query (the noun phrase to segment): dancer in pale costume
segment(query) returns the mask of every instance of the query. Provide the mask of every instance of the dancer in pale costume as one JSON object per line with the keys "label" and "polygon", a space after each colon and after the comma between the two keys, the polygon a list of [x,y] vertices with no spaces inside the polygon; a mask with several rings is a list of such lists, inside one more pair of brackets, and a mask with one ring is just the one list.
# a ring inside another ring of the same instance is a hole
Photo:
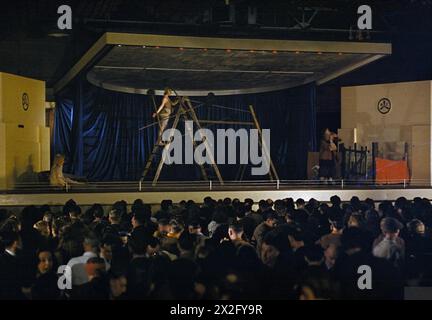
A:
{"label": "dancer in pale costume", "polygon": [[57,154],[54,159],[54,163],[51,169],[50,174],[50,185],[58,187],[64,187],[68,184],[81,184],[80,182],[76,181],[64,176],[63,171],[63,166],[65,161],[65,157],[61,154]]}
{"label": "dancer in pale costume", "polygon": [[169,97],[172,93],[171,89],[167,88],[166,88],[164,92],[164,96],[161,104],[158,109],[154,114],[153,112],[153,118],[157,117],[159,114],[160,120],[160,128],[159,133],[158,140],[160,139],[164,131],[167,126],[174,107],[175,106],[179,103],[179,102],[178,98],[176,101],[171,101],[170,97]]}

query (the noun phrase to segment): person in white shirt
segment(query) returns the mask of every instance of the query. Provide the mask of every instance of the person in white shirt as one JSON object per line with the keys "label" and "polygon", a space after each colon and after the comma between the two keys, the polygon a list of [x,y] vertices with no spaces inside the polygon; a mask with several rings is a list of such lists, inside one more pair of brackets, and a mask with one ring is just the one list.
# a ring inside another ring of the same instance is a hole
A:
{"label": "person in white shirt", "polygon": [[67,183],[68,184],[79,184],[79,182],[78,182],[66,177],[64,177],[63,172],[63,166],[65,161],[65,157],[61,154],[57,154],[54,159],[54,163],[52,167],[51,166],[50,177],[50,185],[52,186],[61,187],[65,187]]}
{"label": "person in white shirt", "polygon": [[98,250],[99,244],[97,240],[92,238],[85,238],[83,244],[84,250],[84,254],[81,256],[75,257],[69,260],[67,264],[71,268],[72,274],[72,285],[75,286],[84,284],[89,281],[85,266],[88,259],[93,258],[98,256]]}

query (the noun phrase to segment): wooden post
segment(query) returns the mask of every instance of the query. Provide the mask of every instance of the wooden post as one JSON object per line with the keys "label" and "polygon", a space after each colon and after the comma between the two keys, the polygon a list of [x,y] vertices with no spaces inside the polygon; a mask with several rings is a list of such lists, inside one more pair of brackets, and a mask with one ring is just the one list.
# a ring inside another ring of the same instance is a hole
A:
{"label": "wooden post", "polygon": [[[205,181],[207,181],[209,180],[207,174],[203,165],[203,164],[198,165],[200,166],[201,173],[203,176]],[[194,147],[196,147],[196,143],[194,139],[193,132],[190,132],[188,129],[188,133],[190,137]],[[189,120],[189,119],[186,112],[184,115],[183,114],[185,120]],[[187,130],[186,127],[185,125],[185,130]]]}
{"label": "wooden post", "polygon": [[[256,115],[254,109],[252,105],[249,105],[249,108],[251,113],[256,127],[259,133],[259,137],[260,135],[261,139],[259,139],[260,144],[262,143],[263,152],[265,152],[269,155],[268,156],[270,163],[270,171],[273,171],[273,174],[276,180],[279,180],[279,177],[277,173],[271,158],[270,150],[268,150],[264,140],[262,138],[262,132]],[[272,176],[270,174],[270,178],[273,180]]]}
{"label": "wooden post", "polygon": [[341,169],[341,176],[343,180],[345,178],[346,166],[346,150],[344,144],[344,143],[338,144],[342,154]]}
{"label": "wooden post", "polygon": [[344,178],[349,179],[350,179],[351,175],[352,166],[351,164],[351,160],[352,150],[351,146],[347,149],[348,151],[348,159],[347,164],[348,172],[346,173],[346,177]]}
{"label": "wooden post", "polygon": [[[215,160],[213,154],[209,145],[206,139],[205,140],[203,136],[201,136],[201,138],[205,146],[207,151],[210,158],[211,164],[221,185],[224,185],[223,180],[218,167],[215,162]],[[190,112],[192,119],[198,127],[200,129],[202,128],[197,116],[193,108],[189,99],[185,98],[184,102],[185,101],[188,108],[185,109],[189,112]]]}
{"label": "wooden post", "polygon": [[358,176],[357,163],[357,143],[354,143],[354,170],[353,170],[356,177]]}
{"label": "wooden post", "polygon": [[373,142],[372,145],[372,178],[374,183],[376,180],[376,159],[378,152],[378,144],[377,142]]}

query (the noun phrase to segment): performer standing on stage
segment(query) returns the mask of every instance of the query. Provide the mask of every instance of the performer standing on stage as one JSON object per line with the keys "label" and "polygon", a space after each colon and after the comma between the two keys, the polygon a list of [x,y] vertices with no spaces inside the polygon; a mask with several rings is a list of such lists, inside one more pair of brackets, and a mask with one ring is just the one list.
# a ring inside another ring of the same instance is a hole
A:
{"label": "performer standing on stage", "polygon": [[164,96],[161,104],[157,111],[153,114],[153,118],[158,117],[156,116],[160,115],[160,129],[159,133],[158,140],[161,139],[163,133],[167,125],[172,112],[174,106],[178,104],[179,100],[173,101],[171,101],[170,97],[169,97],[172,93],[171,89],[167,88],[166,88],[164,92]]}
{"label": "performer standing on stage", "polygon": [[335,159],[336,161],[335,155],[337,151],[337,147],[333,140],[338,137],[336,134],[331,132],[327,127],[323,134],[320,146],[319,157],[319,174],[320,180],[332,181],[335,174]]}

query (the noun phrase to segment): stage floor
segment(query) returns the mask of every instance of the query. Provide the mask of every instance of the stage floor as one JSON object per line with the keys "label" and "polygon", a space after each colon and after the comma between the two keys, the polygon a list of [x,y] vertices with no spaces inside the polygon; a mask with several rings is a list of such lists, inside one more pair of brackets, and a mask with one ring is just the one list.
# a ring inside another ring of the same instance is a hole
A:
{"label": "stage floor", "polygon": [[369,184],[357,185],[338,182],[333,185],[325,185],[315,182],[298,181],[294,182],[261,181],[249,182],[227,182],[223,185],[202,181],[204,182],[160,182],[157,186],[153,186],[148,182],[117,182],[95,183],[72,186],[66,190],[54,189],[48,186],[22,185],[18,188],[0,192],[0,206],[48,205],[63,205],[68,199],[73,199],[81,205],[90,205],[96,203],[104,205],[109,205],[119,200],[124,200],[130,204],[138,198],[149,204],[158,204],[165,199],[170,199],[175,203],[185,200],[192,200],[200,204],[207,195],[215,199],[222,199],[226,197],[243,199],[250,198],[257,202],[262,199],[270,199],[275,200],[290,197],[295,199],[300,198],[307,200],[314,198],[320,201],[329,201],[331,196],[337,195],[344,201],[349,201],[352,196],[358,196],[361,200],[370,198],[378,202],[386,200],[394,200],[402,196],[411,199],[418,197],[432,199],[432,187],[423,185],[411,186],[406,184],[394,185],[375,185]]}

